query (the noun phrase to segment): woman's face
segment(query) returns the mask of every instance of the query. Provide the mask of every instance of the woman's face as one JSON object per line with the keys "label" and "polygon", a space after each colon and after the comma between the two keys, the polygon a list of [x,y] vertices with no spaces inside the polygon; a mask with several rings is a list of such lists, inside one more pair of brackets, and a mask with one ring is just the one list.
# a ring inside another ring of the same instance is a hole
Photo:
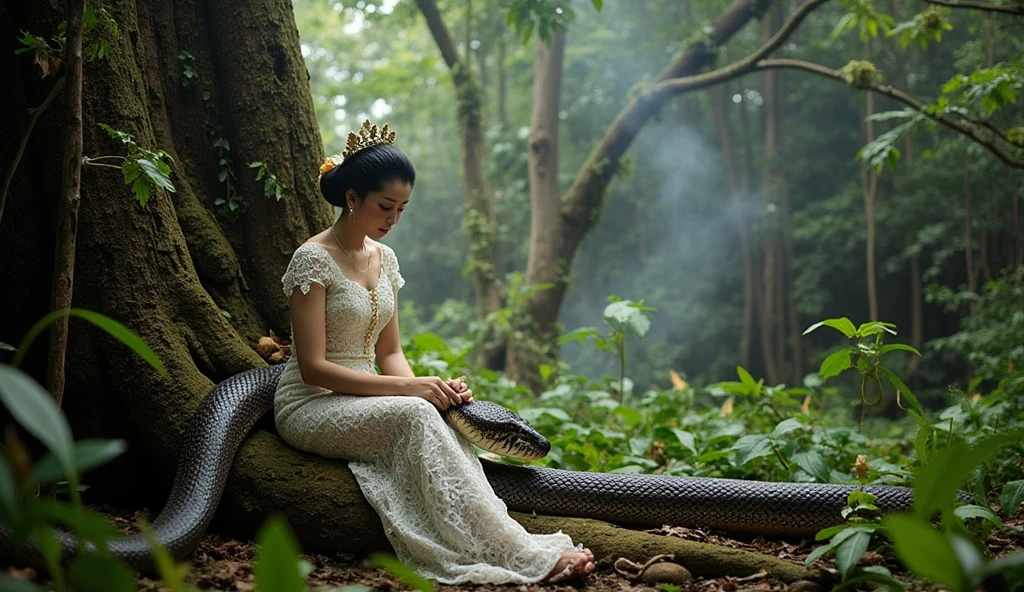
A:
{"label": "woman's face", "polygon": [[399,221],[403,211],[409,201],[412,189],[410,184],[400,181],[392,181],[383,185],[380,191],[373,191],[367,194],[366,198],[360,202],[354,192],[350,191],[349,200],[350,207],[353,207],[353,220],[358,229],[374,240],[381,240]]}

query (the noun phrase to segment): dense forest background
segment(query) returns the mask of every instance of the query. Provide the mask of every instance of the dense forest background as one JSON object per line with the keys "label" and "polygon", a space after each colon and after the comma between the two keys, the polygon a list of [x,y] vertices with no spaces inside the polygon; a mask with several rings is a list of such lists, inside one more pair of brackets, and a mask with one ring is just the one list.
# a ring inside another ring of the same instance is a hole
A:
{"label": "dense forest background", "polygon": [[[813,321],[836,316],[896,323],[902,341],[922,348],[923,358],[906,369],[911,385],[940,395],[948,383],[966,384],[984,362],[967,355],[998,348],[996,366],[1024,362],[1024,327],[1019,304],[999,313],[979,310],[975,294],[1024,263],[1021,204],[1024,172],[1000,161],[983,147],[946,127],[921,125],[902,104],[805,71],[756,72],[672,100],[640,132],[608,190],[599,221],[577,251],[560,319],[563,333],[581,326],[600,326],[609,294],[654,306],[650,335],[627,343],[631,376],[642,386],[669,385],[670,369],[699,382],[734,378],[737,362],[772,383],[800,384],[837,343],[828,335],[800,336]],[[414,199],[400,227],[388,239],[399,254],[405,276],[403,331],[466,338],[482,331],[464,269],[467,237],[458,231],[464,208],[455,92],[445,63],[413,3],[295,1],[295,13],[326,153],[341,152],[346,132],[366,118],[389,121],[419,170]],[[1024,19],[988,11],[941,10],[940,43],[915,16],[928,7],[922,2],[882,2],[877,9],[895,17],[873,39],[843,16],[868,3],[830,3],[814,11],[774,56],[801,59],[839,70],[852,60],[870,60],[883,80],[926,104],[952,99],[1004,129],[1020,129],[1019,83],[1000,84],[999,65],[1019,64],[1024,36]],[[563,194],[628,97],[658,75],[685,39],[695,35],[727,2],[639,2],[576,3],[566,37],[562,91],[557,104],[560,155],[558,185]],[[529,143],[535,44],[523,42],[495,0],[439,3],[454,38],[478,74],[484,99],[487,177],[497,222],[498,278],[515,293],[527,264],[530,233]],[[720,65],[739,59],[757,49],[797,4],[784,1],[717,51]],[[594,377],[617,371],[615,356],[570,342],[560,350],[574,371]],[[861,147],[884,136],[899,155],[876,173],[859,158]],[[1002,327],[1002,337],[983,343],[965,333],[972,312]],[[757,299],[749,336],[744,336],[745,273]],[[974,71],[987,72],[987,79],[958,92],[944,85]],[[873,209],[873,283],[868,281],[868,201]],[[750,232],[751,266],[745,269],[738,219]],[[904,20],[923,32],[903,47],[908,28],[885,34]]]}

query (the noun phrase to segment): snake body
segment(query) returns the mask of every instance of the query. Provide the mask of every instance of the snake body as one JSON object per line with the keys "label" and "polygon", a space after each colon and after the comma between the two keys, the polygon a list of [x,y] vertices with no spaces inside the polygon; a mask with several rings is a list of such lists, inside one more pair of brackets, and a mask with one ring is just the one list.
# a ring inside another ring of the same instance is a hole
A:
{"label": "snake body", "polygon": [[[482,460],[489,483],[511,511],[600,519],[624,525],[656,527],[666,524],[751,533],[787,535],[812,535],[820,529],[843,522],[840,512],[854,486],[828,484],[774,483],[726,479],[690,478],[659,475],[595,473],[510,465]],[[284,364],[249,370],[222,381],[203,399],[186,431],[175,479],[166,505],[151,526],[152,535],[176,558],[184,557],[194,549],[213,518],[237,450],[258,421],[272,409],[274,394]],[[446,413],[446,420],[478,445],[503,453],[527,458],[538,455],[528,451],[532,441],[543,437],[503,407],[478,402],[462,406],[461,414]],[[108,541],[109,550],[140,571],[152,572],[155,566],[148,541],[139,534]],[[17,544],[6,529],[0,526],[0,553],[27,565],[45,565],[38,547],[32,542]],[[878,496],[877,506],[884,511],[908,509],[912,501],[910,488],[875,485],[864,489]],[[74,538],[62,533],[58,536],[66,556],[75,550]],[[495,430],[502,436],[483,441]],[[467,423],[478,426],[475,432],[466,428]]]}

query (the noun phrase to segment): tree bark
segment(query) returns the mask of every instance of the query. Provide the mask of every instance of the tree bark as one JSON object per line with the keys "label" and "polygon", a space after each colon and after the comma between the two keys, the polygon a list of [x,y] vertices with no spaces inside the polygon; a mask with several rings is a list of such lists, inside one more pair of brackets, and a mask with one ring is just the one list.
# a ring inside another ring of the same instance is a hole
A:
{"label": "tree bark", "polygon": [[754,311],[753,286],[753,265],[750,250],[749,230],[743,204],[740,174],[732,130],[725,108],[728,94],[724,85],[719,85],[715,90],[713,109],[722,149],[722,153],[730,192],[730,197],[734,210],[740,247],[743,272],[743,323],[738,348],[738,358],[745,369],[750,369]]}
{"label": "tree bark", "polygon": [[[466,193],[465,199],[466,209],[462,227],[468,232],[469,240],[468,272],[473,279],[478,309],[482,317],[500,309],[504,302],[496,271],[496,223],[484,172],[484,152],[485,148],[482,112],[483,98],[481,88],[470,63],[459,59],[455,46],[434,0],[415,0],[451,73],[457,101],[457,120],[462,146],[462,167]],[[490,347],[482,354],[485,360],[494,360],[496,347]]]}
{"label": "tree bark", "polygon": [[[153,4],[124,0],[106,3],[121,31],[106,58],[86,64],[82,109],[84,154],[121,154],[122,147],[96,125],[101,122],[130,133],[141,147],[166,150],[172,157],[176,194],[158,193],[141,208],[119,172],[93,166],[82,172],[73,293],[74,306],[97,311],[126,325],[153,349],[172,377],[163,380],[149,365],[106,334],[78,321],[69,324],[64,406],[76,437],[124,438],[128,443],[128,454],[89,476],[93,491],[145,496],[160,504],[174,473],[181,436],[194,408],[217,380],[264,363],[254,350],[257,338],[270,330],[287,337],[289,326],[280,280],[293,248],[331,223],[330,209],[316,192],[316,176],[322,152],[290,4],[279,0],[231,1],[198,5],[187,0]],[[26,148],[22,173],[13,180],[8,214],[0,224],[0,276],[11,289],[0,291],[0,342],[17,343],[32,323],[49,311],[60,179],[51,165],[66,157],[60,144],[46,139],[62,135],[64,104],[45,112]],[[7,108],[12,104],[37,104],[47,91],[35,78],[29,58],[14,55],[10,45],[21,29],[49,36],[62,18],[63,2],[51,1],[9,6],[0,20],[0,67],[9,86],[0,102],[0,129],[24,129],[27,110]],[[215,217],[213,200],[223,194],[210,135],[230,137],[241,197],[250,205],[239,220]],[[285,200],[268,199],[245,164],[257,160],[267,162],[286,188]],[[178,55],[184,50],[195,56],[201,87],[182,88]],[[30,349],[23,367],[42,383],[46,370],[45,346]],[[297,520],[305,512],[291,504],[271,509]],[[267,471],[259,462],[236,472],[236,478]],[[6,140],[0,143],[0,159],[5,160],[16,148]],[[123,474],[132,474],[135,487],[125,492]]]}
{"label": "tree bark", "polygon": [[[63,166],[60,203],[58,213],[56,255],[53,268],[52,311],[70,310],[74,283],[74,272],[77,226],[81,197],[81,166],[83,146],[82,90],[83,82],[83,23],[86,7],[85,0],[70,0],[67,4],[66,21],[65,74]],[[68,316],[58,318],[50,327],[48,389],[58,407],[62,407],[65,379],[65,358],[67,346]]]}
{"label": "tree bark", "polygon": [[[550,260],[549,273],[527,278],[527,285],[551,283],[553,288],[538,291],[530,296],[526,308],[540,336],[553,334],[569,281],[569,271],[580,243],[597,221],[606,188],[618,170],[622,158],[643,126],[674,96],[672,92],[646,92],[630,100],[609,127],[586,159],[562,203],[559,219],[560,229],[559,237],[549,251],[530,255]],[[734,0],[720,15],[713,20],[700,41],[691,42],[658,76],[656,82],[694,74],[713,62],[715,49],[722,45],[750,21],[762,13],[771,0]],[[509,369],[514,375],[526,375],[530,369]],[[517,343],[509,343],[510,348],[516,347]]]}
{"label": "tree bark", "polygon": [[[531,227],[526,279],[527,286],[539,284],[536,278],[559,276],[558,260],[547,256],[557,248],[561,233],[558,144],[560,99],[566,38],[566,30],[561,28],[552,33],[550,46],[537,35],[536,46],[528,163],[531,204]],[[509,377],[536,390],[540,385],[537,367],[543,360],[543,353],[518,340],[516,347],[509,347],[506,367]],[[538,339],[537,347],[551,335],[535,335]]]}

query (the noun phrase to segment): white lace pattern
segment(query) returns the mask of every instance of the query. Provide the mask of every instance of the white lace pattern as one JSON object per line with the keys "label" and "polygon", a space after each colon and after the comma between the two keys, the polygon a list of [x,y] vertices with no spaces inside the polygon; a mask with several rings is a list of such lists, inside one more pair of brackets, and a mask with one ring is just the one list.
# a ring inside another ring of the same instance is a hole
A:
{"label": "white lace pattern", "polygon": [[[506,505],[494,493],[471,446],[450,427],[431,404],[419,398],[400,396],[348,396],[303,383],[298,369],[295,345],[275,394],[275,421],[283,440],[298,449],[328,457],[346,459],[368,501],[377,510],[398,559],[422,575],[447,584],[472,583],[532,583],[540,580],[551,570],[562,552],[581,549],[564,533],[533,535],[508,516]],[[365,356],[364,340],[368,332],[374,342],[394,314],[397,291],[404,284],[394,252],[383,244],[380,279],[372,291],[345,277],[327,250],[309,242],[297,249],[282,280],[285,293],[290,295],[297,286],[304,295],[315,282],[327,290],[326,340],[328,360],[359,371],[375,373],[372,357]],[[376,299],[377,315],[372,311]]]}

